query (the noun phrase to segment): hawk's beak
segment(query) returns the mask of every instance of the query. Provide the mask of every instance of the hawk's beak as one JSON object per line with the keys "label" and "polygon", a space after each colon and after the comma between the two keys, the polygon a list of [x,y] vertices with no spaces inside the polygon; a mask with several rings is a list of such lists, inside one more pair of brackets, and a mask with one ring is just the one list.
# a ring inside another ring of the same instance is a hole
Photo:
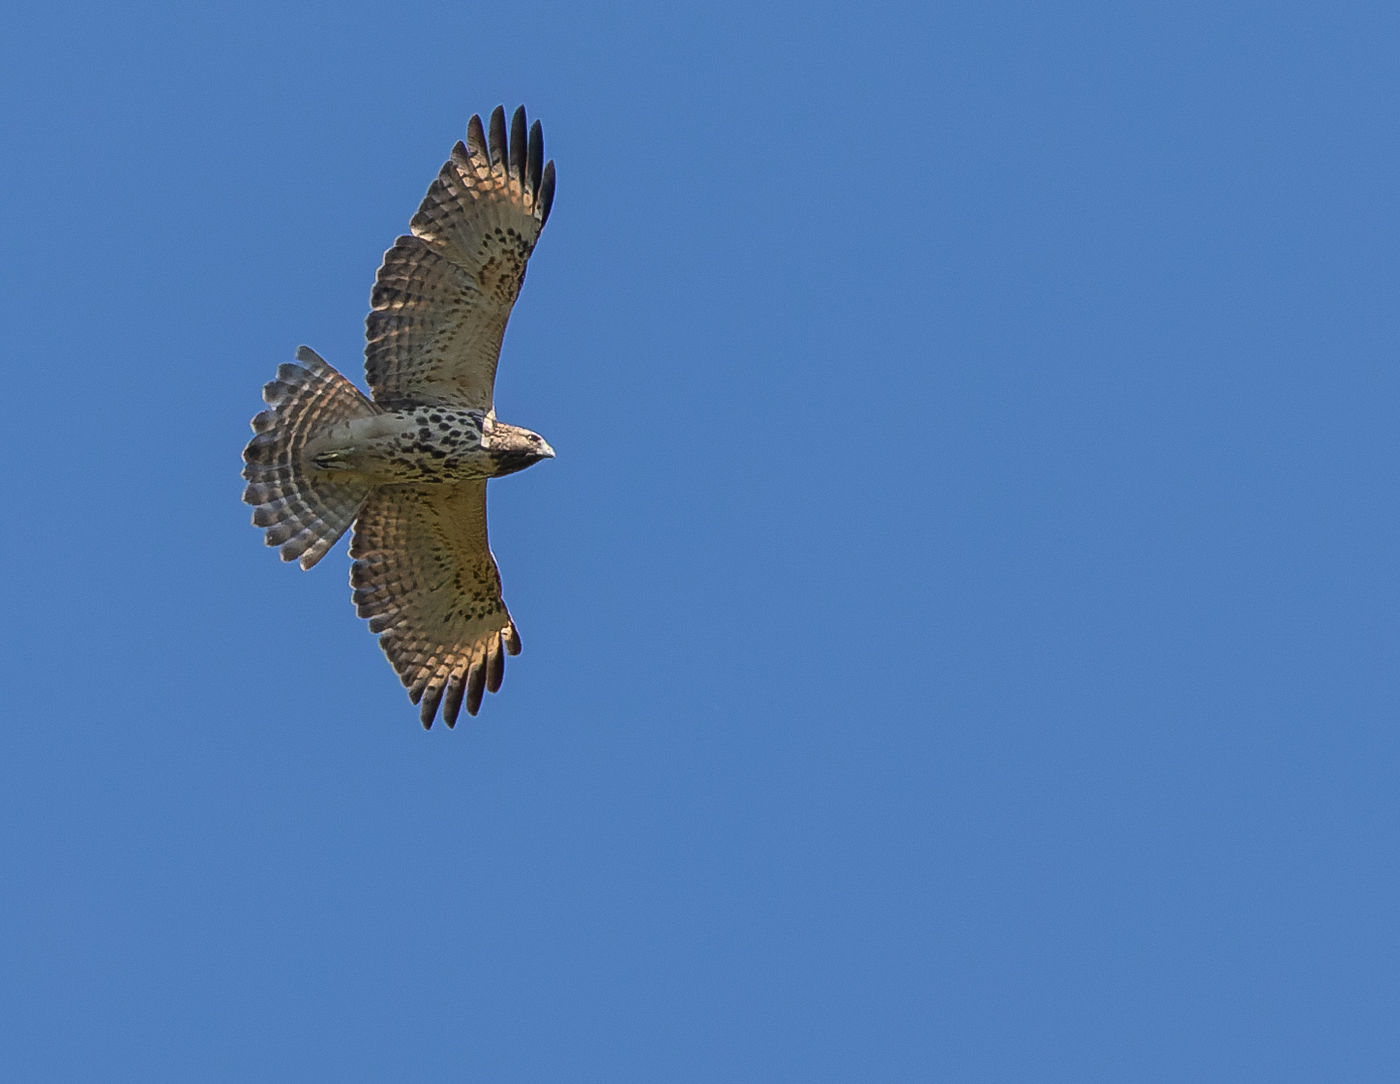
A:
{"label": "hawk's beak", "polygon": [[540,456],[547,458],[555,458],[555,452],[549,444],[541,438]]}

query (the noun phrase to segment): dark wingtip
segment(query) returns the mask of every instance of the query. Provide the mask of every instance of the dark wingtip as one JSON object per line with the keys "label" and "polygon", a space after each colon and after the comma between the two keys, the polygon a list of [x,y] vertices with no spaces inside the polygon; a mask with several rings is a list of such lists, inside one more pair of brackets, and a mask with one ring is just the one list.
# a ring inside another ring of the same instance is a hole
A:
{"label": "dark wingtip", "polygon": [[486,672],[484,667],[478,663],[473,665],[467,678],[466,699],[466,707],[469,714],[475,716],[479,711],[485,689]]}
{"label": "dark wingtip", "polygon": [[479,115],[473,114],[468,123],[466,144],[470,154],[484,158],[489,162],[489,156],[482,121]]}
{"label": "dark wingtip", "polygon": [[425,693],[420,704],[420,719],[425,729],[430,729],[435,717],[443,695],[443,686],[429,687]]}
{"label": "dark wingtip", "polygon": [[486,684],[487,691],[494,694],[500,690],[504,674],[505,652],[498,643],[488,653],[487,665]]}
{"label": "dark wingtip", "polygon": [[464,676],[458,677],[454,676],[448,683],[444,693],[441,709],[441,717],[446,726],[450,729],[454,728],[460,712],[464,690]]}
{"label": "dark wingtip", "polygon": [[509,169],[511,176],[524,183],[526,170],[527,134],[527,126],[525,110],[523,105],[517,107],[512,117],[509,147]]}
{"label": "dark wingtip", "polygon": [[544,148],[541,123],[537,119],[530,128],[528,138],[528,147],[526,159],[526,175],[525,182],[532,196],[538,193],[541,180],[541,174],[544,162]]}
{"label": "dark wingtip", "polygon": [[545,224],[549,216],[554,197],[556,177],[554,161],[550,160],[544,167],[537,198],[537,204],[541,227]]}
{"label": "dark wingtip", "polygon": [[491,115],[489,127],[489,146],[492,165],[499,165],[505,168],[507,163],[507,146],[504,107],[498,105]]}

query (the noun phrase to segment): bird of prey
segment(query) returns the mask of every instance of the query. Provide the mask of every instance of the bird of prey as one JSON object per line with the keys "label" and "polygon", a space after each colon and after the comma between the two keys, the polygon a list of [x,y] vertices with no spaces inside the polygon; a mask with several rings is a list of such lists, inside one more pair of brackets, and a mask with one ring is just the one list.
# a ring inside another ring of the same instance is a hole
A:
{"label": "bird of prey", "polygon": [[244,449],[245,502],[253,506],[252,521],[286,560],[311,569],[353,524],[351,583],[354,603],[405,685],[426,729],[439,717],[453,728],[461,707],[476,715],[485,692],[500,689],[506,654],[519,654],[522,642],[502,598],[499,574],[486,537],[486,482],[554,455],[541,435],[497,420],[492,393],[502,338],[534,245],[549,215],[555,188],[555,163],[545,161],[540,122],[527,129],[524,107],[516,109],[507,131],[504,109],[496,108],[486,129],[474,115],[411,221],[409,231],[386,252],[374,284],[366,327],[366,371],[371,399],[305,345],[262,391],[269,408],[252,419],[253,437]]}

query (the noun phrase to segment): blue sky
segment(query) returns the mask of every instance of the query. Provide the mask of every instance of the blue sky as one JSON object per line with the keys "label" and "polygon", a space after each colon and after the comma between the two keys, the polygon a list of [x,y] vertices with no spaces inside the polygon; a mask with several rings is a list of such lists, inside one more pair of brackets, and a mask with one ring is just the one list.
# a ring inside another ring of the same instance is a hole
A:
{"label": "blue sky", "polygon": [[[1397,484],[1400,17],[1383,4],[402,5],[55,5],[13,16],[0,44],[7,335],[6,725],[0,732],[0,1076],[16,1080],[964,1081],[1395,1080],[1400,1006],[1400,592]],[[307,575],[279,563],[247,521],[238,460],[264,381],[305,342],[357,380],[371,276],[472,113],[521,102],[543,122],[559,193],[506,340],[496,399],[502,417],[545,434],[559,458],[490,486],[491,538],[526,649],[476,720],[427,733],[349,601],[343,547]]]}

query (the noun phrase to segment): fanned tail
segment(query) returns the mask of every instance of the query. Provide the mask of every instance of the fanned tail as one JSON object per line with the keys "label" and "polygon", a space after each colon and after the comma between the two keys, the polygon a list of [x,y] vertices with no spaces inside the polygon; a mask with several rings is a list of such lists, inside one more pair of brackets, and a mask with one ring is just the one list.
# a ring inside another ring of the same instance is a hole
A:
{"label": "fanned tail", "polygon": [[266,545],[279,547],[284,561],[297,559],[303,569],[309,569],[320,560],[351,525],[371,488],[368,484],[334,481],[307,469],[300,456],[308,441],[332,424],[378,413],[378,409],[352,383],[304,345],[296,354],[298,364],[281,364],[276,378],[265,386],[262,395],[271,408],[252,418],[253,437],[244,450],[243,476],[248,482],[242,499],[254,507],[252,524],[266,529]]}

